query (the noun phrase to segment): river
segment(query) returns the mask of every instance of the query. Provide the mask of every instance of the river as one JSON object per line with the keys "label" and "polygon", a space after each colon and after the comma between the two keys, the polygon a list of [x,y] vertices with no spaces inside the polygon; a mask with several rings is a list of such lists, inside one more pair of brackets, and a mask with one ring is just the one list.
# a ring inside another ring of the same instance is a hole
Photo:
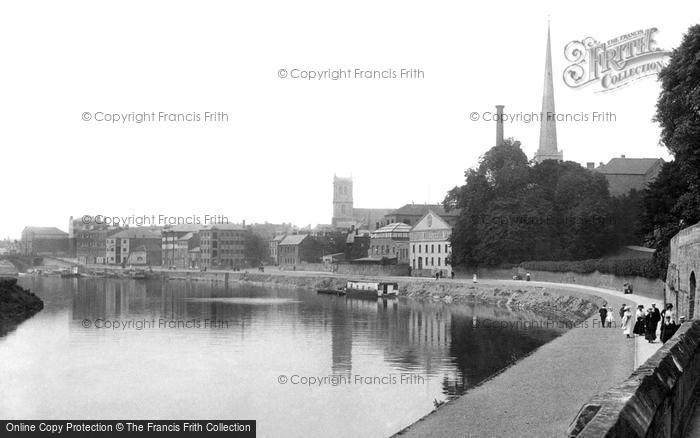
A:
{"label": "river", "polygon": [[435,405],[460,395],[564,331],[526,323],[546,320],[534,314],[474,303],[458,305],[405,299],[369,300],[320,295],[311,290],[222,285],[203,282],[100,279],[21,278],[20,283],[44,299],[45,309],[0,339],[0,419],[255,419],[259,436],[357,436],[378,437],[392,435],[430,412]]}

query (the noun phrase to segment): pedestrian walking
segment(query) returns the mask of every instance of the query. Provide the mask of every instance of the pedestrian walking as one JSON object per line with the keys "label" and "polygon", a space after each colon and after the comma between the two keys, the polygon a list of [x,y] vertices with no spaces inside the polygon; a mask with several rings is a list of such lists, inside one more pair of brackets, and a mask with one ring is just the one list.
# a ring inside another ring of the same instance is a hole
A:
{"label": "pedestrian walking", "polygon": [[653,343],[656,338],[656,329],[654,321],[654,316],[652,308],[647,308],[645,318],[645,338],[649,343]]}
{"label": "pedestrian walking", "polygon": [[612,328],[614,323],[614,316],[613,308],[610,306],[608,306],[608,310],[606,320],[606,325],[608,328]]}
{"label": "pedestrian walking", "polygon": [[660,312],[655,303],[652,303],[651,312],[651,318],[650,325],[651,323],[650,332],[651,341],[649,342],[653,343],[656,339],[656,333],[661,317]]}
{"label": "pedestrian walking", "polygon": [[678,328],[675,319],[675,315],[673,309],[673,305],[669,303],[666,308],[661,314],[661,329],[660,338],[663,344],[672,337],[675,333]]}
{"label": "pedestrian walking", "polygon": [[635,315],[635,319],[636,321],[634,325],[633,332],[636,335],[640,335],[640,336],[645,334],[645,313],[643,310],[643,305],[639,305],[637,308],[637,311]]}
{"label": "pedestrian walking", "polygon": [[608,311],[606,307],[604,306],[603,306],[599,309],[599,313],[601,321],[601,328],[605,328]]}
{"label": "pedestrian walking", "polygon": [[624,315],[622,319],[622,325],[623,333],[627,336],[625,337],[630,338],[630,335],[632,323],[632,312],[630,307],[626,307]]}

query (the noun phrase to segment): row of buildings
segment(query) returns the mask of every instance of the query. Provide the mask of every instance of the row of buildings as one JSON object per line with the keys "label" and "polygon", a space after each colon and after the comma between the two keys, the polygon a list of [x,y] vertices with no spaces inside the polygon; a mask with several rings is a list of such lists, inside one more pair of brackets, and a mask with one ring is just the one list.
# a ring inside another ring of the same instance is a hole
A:
{"label": "row of buildings", "polygon": [[131,266],[163,266],[175,268],[235,268],[244,266],[245,262],[244,252],[247,234],[251,232],[244,224],[221,224],[206,226],[141,227],[125,228],[93,223],[85,224],[80,220],[70,217],[68,233],[54,227],[24,227],[19,245],[19,252],[27,256],[48,255],[75,258],[80,263]]}
{"label": "row of buildings", "polygon": [[[388,210],[383,217],[375,216],[376,222],[374,227],[356,228],[356,226],[367,226],[367,222],[359,221],[344,222],[334,221],[336,225],[329,228],[321,226],[310,232],[276,236],[269,241],[270,258],[274,263],[283,267],[296,267],[300,265],[320,262],[319,257],[325,264],[344,263],[371,265],[409,265],[411,274],[418,276],[432,276],[437,273],[448,277],[451,273],[450,259],[451,253],[450,240],[452,229],[459,215],[458,211],[447,212],[441,205],[419,205],[409,204],[395,210]],[[320,254],[318,250],[324,248],[322,233],[341,233],[345,244],[342,252]]]}

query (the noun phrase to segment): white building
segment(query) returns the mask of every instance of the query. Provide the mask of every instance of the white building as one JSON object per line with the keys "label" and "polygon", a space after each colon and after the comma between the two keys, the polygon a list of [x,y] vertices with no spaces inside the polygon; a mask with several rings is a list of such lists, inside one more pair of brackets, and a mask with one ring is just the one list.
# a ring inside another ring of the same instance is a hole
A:
{"label": "white building", "polygon": [[449,278],[452,272],[452,268],[449,263],[451,256],[451,249],[450,240],[452,229],[450,225],[430,209],[410,231],[409,242],[409,256],[412,276],[434,276],[437,272]]}

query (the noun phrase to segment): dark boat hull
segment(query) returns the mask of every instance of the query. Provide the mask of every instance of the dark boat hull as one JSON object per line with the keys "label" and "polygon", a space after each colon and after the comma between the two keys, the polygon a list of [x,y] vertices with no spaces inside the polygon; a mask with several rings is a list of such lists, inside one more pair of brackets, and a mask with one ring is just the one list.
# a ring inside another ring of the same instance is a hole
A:
{"label": "dark boat hull", "polygon": [[341,296],[346,294],[347,293],[343,290],[327,289],[319,289],[318,288],[317,293],[321,294],[334,295]]}

